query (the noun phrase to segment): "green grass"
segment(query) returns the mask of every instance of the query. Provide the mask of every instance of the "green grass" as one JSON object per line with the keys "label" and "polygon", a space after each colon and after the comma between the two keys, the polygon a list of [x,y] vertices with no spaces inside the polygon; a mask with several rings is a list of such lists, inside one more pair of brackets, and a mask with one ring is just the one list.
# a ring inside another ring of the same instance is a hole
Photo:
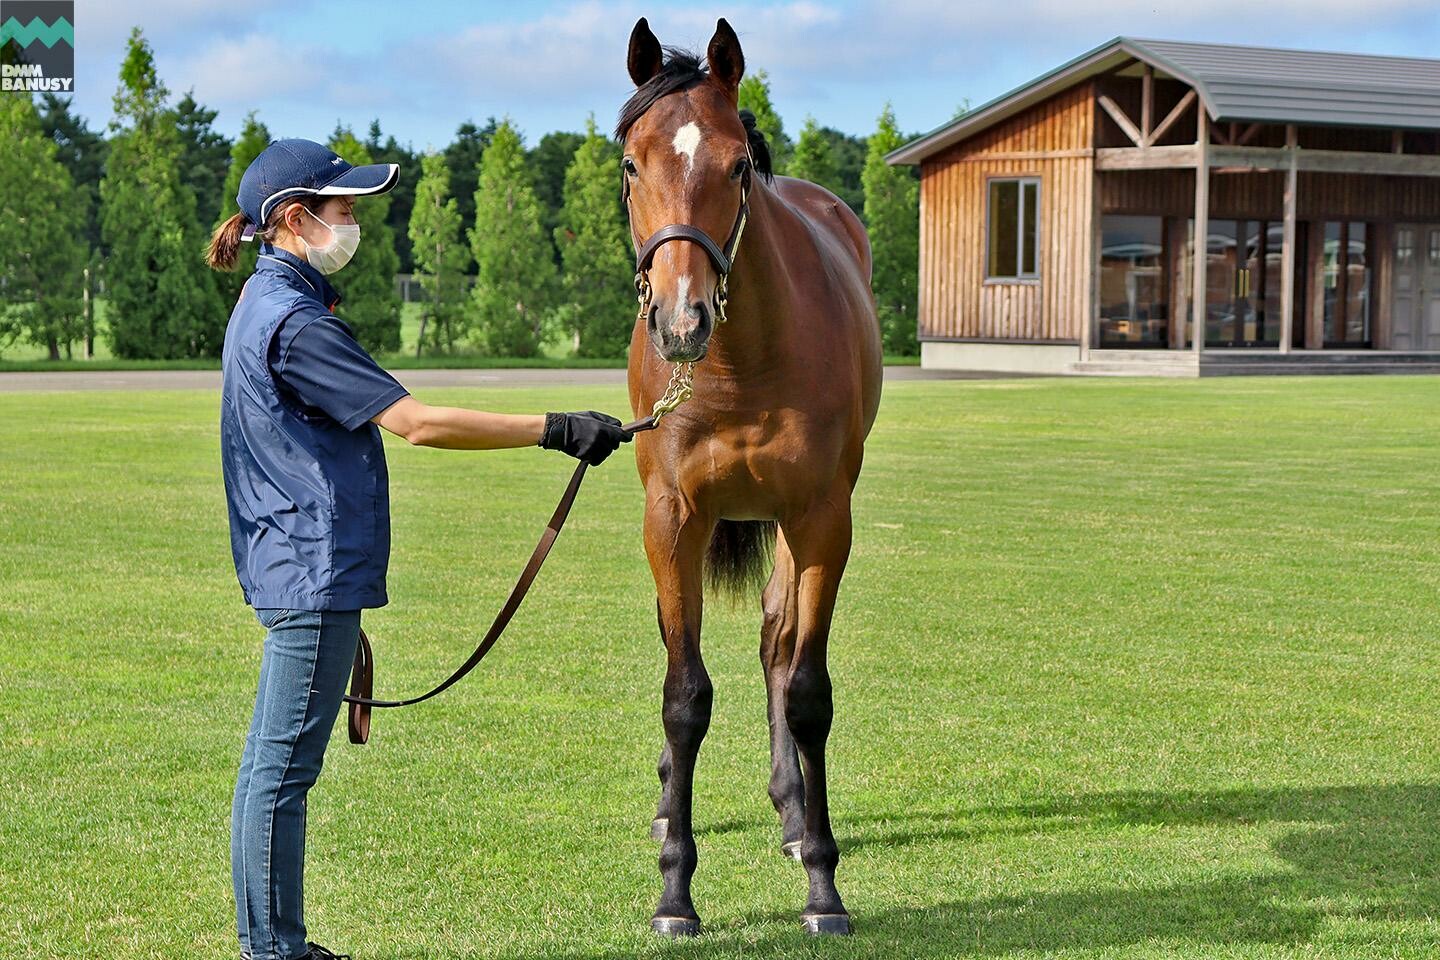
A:
{"label": "green grass", "polygon": [[[778,829],[764,789],[768,768],[755,606],[709,605],[704,640],[717,706],[698,772],[696,902],[709,932],[691,944],[653,941],[646,924],[660,889],[650,840],[663,662],[639,531],[641,497],[628,450],[594,474],[530,601],[487,663],[460,687],[409,711],[378,712],[371,745],[352,748],[339,731],[310,807],[306,912],[313,937],[366,958],[876,957],[1431,958],[1440,944],[1440,646],[1437,642],[1440,380],[1399,377],[1122,382],[1072,381],[908,382],[889,385],[856,500],[856,541],[830,647],[838,710],[830,752],[832,811],[843,856],[838,879],[858,931],[848,942],[809,943],[798,930],[804,875],[777,855]],[[262,630],[242,604],[228,556],[212,393],[0,394],[0,774],[8,799],[0,825],[0,955],[177,958],[233,955],[227,857],[229,794],[254,692]],[[415,449],[390,445],[395,524],[390,607],[368,614],[382,695],[418,692],[462,658],[516,574],[569,474],[563,457],[532,450],[479,455]],[[436,391],[431,400],[515,411],[624,405],[621,388]]]}
{"label": "green grass", "polygon": [[[401,349],[396,353],[379,356],[384,365],[391,369],[562,368],[625,368],[626,359],[582,358],[572,356],[570,343],[551,343],[544,346],[541,355],[533,358],[491,357],[470,354],[414,356],[419,335],[422,304],[404,302],[401,309]],[[45,348],[26,343],[11,344],[0,351],[0,372],[46,372],[134,370],[194,370],[219,369],[219,359],[143,360],[119,359],[111,354],[103,336],[108,305],[106,300],[96,300],[97,329],[102,333],[96,337],[94,357],[89,360],[79,359],[80,343],[74,345],[74,358],[49,361]],[[919,365],[919,356],[886,356],[887,365]]]}

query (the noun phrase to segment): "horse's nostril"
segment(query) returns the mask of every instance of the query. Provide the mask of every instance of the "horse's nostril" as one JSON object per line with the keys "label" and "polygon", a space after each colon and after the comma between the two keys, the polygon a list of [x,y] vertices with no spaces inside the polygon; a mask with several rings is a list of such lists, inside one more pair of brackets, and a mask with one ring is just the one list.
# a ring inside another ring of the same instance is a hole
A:
{"label": "horse's nostril", "polygon": [[647,329],[652,332],[656,331],[658,327],[658,310],[653,304],[648,308],[647,323]]}

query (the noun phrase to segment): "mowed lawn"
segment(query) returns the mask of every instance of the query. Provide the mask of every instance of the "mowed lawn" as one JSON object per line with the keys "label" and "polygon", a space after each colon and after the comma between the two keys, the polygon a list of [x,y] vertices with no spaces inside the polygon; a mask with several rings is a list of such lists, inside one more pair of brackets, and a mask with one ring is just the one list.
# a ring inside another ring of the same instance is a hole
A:
{"label": "mowed lawn", "polygon": [[[804,872],[778,855],[779,830],[765,791],[768,768],[756,601],[708,606],[704,648],[717,699],[697,778],[697,905],[708,931],[695,943],[657,942],[647,928],[660,885],[651,840],[663,662],[639,531],[643,500],[628,449],[594,473],[530,600],[484,667],[436,702],[378,715],[368,747],[335,740],[309,809],[307,917],[314,938],[362,958],[878,957],[1432,957],[1440,942],[1440,379],[1400,378],[912,382],[889,384],[856,500],[856,541],[830,647],[837,708],[830,755],[832,809],[842,857],[838,880],[857,929],[850,941],[809,942],[798,927]],[[205,392],[0,394],[0,957],[233,957],[228,861],[229,796],[254,693],[263,630],[244,606],[230,566],[216,434],[217,396]],[[467,654],[526,557],[570,471],[565,457],[533,450],[478,455],[389,444],[395,520],[390,607],[368,614],[382,696],[419,692]],[[424,399],[517,411],[625,407],[620,388],[436,391]]]}

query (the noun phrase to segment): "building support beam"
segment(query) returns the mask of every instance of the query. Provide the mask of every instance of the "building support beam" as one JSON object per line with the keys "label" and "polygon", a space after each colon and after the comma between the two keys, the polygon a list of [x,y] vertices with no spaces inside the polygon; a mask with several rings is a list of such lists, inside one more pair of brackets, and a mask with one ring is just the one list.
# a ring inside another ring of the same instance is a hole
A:
{"label": "building support beam", "polygon": [[1281,326],[1279,340],[1279,353],[1286,354],[1291,351],[1295,298],[1296,213],[1297,205],[1298,165],[1298,142],[1296,124],[1286,124],[1286,142],[1290,160],[1286,176],[1283,203],[1283,230],[1281,260]]}
{"label": "building support beam", "polygon": [[1193,89],[1188,91],[1158,126],[1151,133],[1146,146],[1154,146],[1180,118],[1191,105],[1197,101],[1197,94]]}
{"label": "building support beam", "polygon": [[1109,97],[1102,94],[1097,99],[1098,103],[1136,147],[1142,147],[1144,143],[1141,132],[1123,110]]}
{"label": "building support beam", "polygon": [[1323,328],[1325,297],[1324,274],[1325,247],[1324,238],[1324,221],[1312,220],[1307,223],[1308,232],[1307,241],[1308,261],[1307,265],[1308,299],[1305,327],[1305,350],[1318,350],[1323,348]]}
{"label": "building support beam", "polygon": [[1141,131],[1140,146],[1145,147],[1151,144],[1151,134],[1153,123],[1153,105],[1154,67],[1146,63],[1142,80]]}
{"label": "building support beam", "polygon": [[[1430,177],[1440,177],[1440,156],[1333,150],[1254,147],[1238,147],[1219,144],[1208,147],[1209,165],[1213,168],[1229,168],[1234,170],[1283,171],[1290,165],[1292,152],[1298,154],[1296,161],[1301,172]],[[1193,168],[1196,164],[1200,144],[1178,146],[1099,148],[1095,149],[1096,165],[1103,170],[1166,169]]]}
{"label": "building support beam", "polygon": [[1192,346],[1197,358],[1203,353],[1205,337],[1205,321],[1207,296],[1209,185],[1210,178],[1209,155],[1209,119],[1207,111],[1202,108],[1197,110],[1197,155],[1195,179],[1195,195],[1191,311],[1191,326]]}
{"label": "building support beam", "polygon": [[1100,272],[1103,237],[1101,194],[1101,174],[1091,164],[1089,172],[1090,189],[1089,206],[1089,288],[1079,341],[1079,352],[1081,363],[1089,360],[1093,341],[1098,340],[1098,325],[1100,321]]}

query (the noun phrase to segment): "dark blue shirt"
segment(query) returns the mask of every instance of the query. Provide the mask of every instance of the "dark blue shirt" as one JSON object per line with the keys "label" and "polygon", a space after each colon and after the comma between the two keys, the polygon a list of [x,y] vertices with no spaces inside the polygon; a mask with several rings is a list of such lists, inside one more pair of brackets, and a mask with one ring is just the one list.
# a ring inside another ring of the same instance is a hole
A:
{"label": "dark blue shirt", "polygon": [[323,276],[302,259],[265,244],[227,327],[222,363],[221,447],[234,564],[246,602],[258,608],[345,610],[383,606],[388,601],[385,584],[390,542],[388,475],[379,428],[369,420],[408,393],[357,342],[349,326],[330,312],[340,297]]}

